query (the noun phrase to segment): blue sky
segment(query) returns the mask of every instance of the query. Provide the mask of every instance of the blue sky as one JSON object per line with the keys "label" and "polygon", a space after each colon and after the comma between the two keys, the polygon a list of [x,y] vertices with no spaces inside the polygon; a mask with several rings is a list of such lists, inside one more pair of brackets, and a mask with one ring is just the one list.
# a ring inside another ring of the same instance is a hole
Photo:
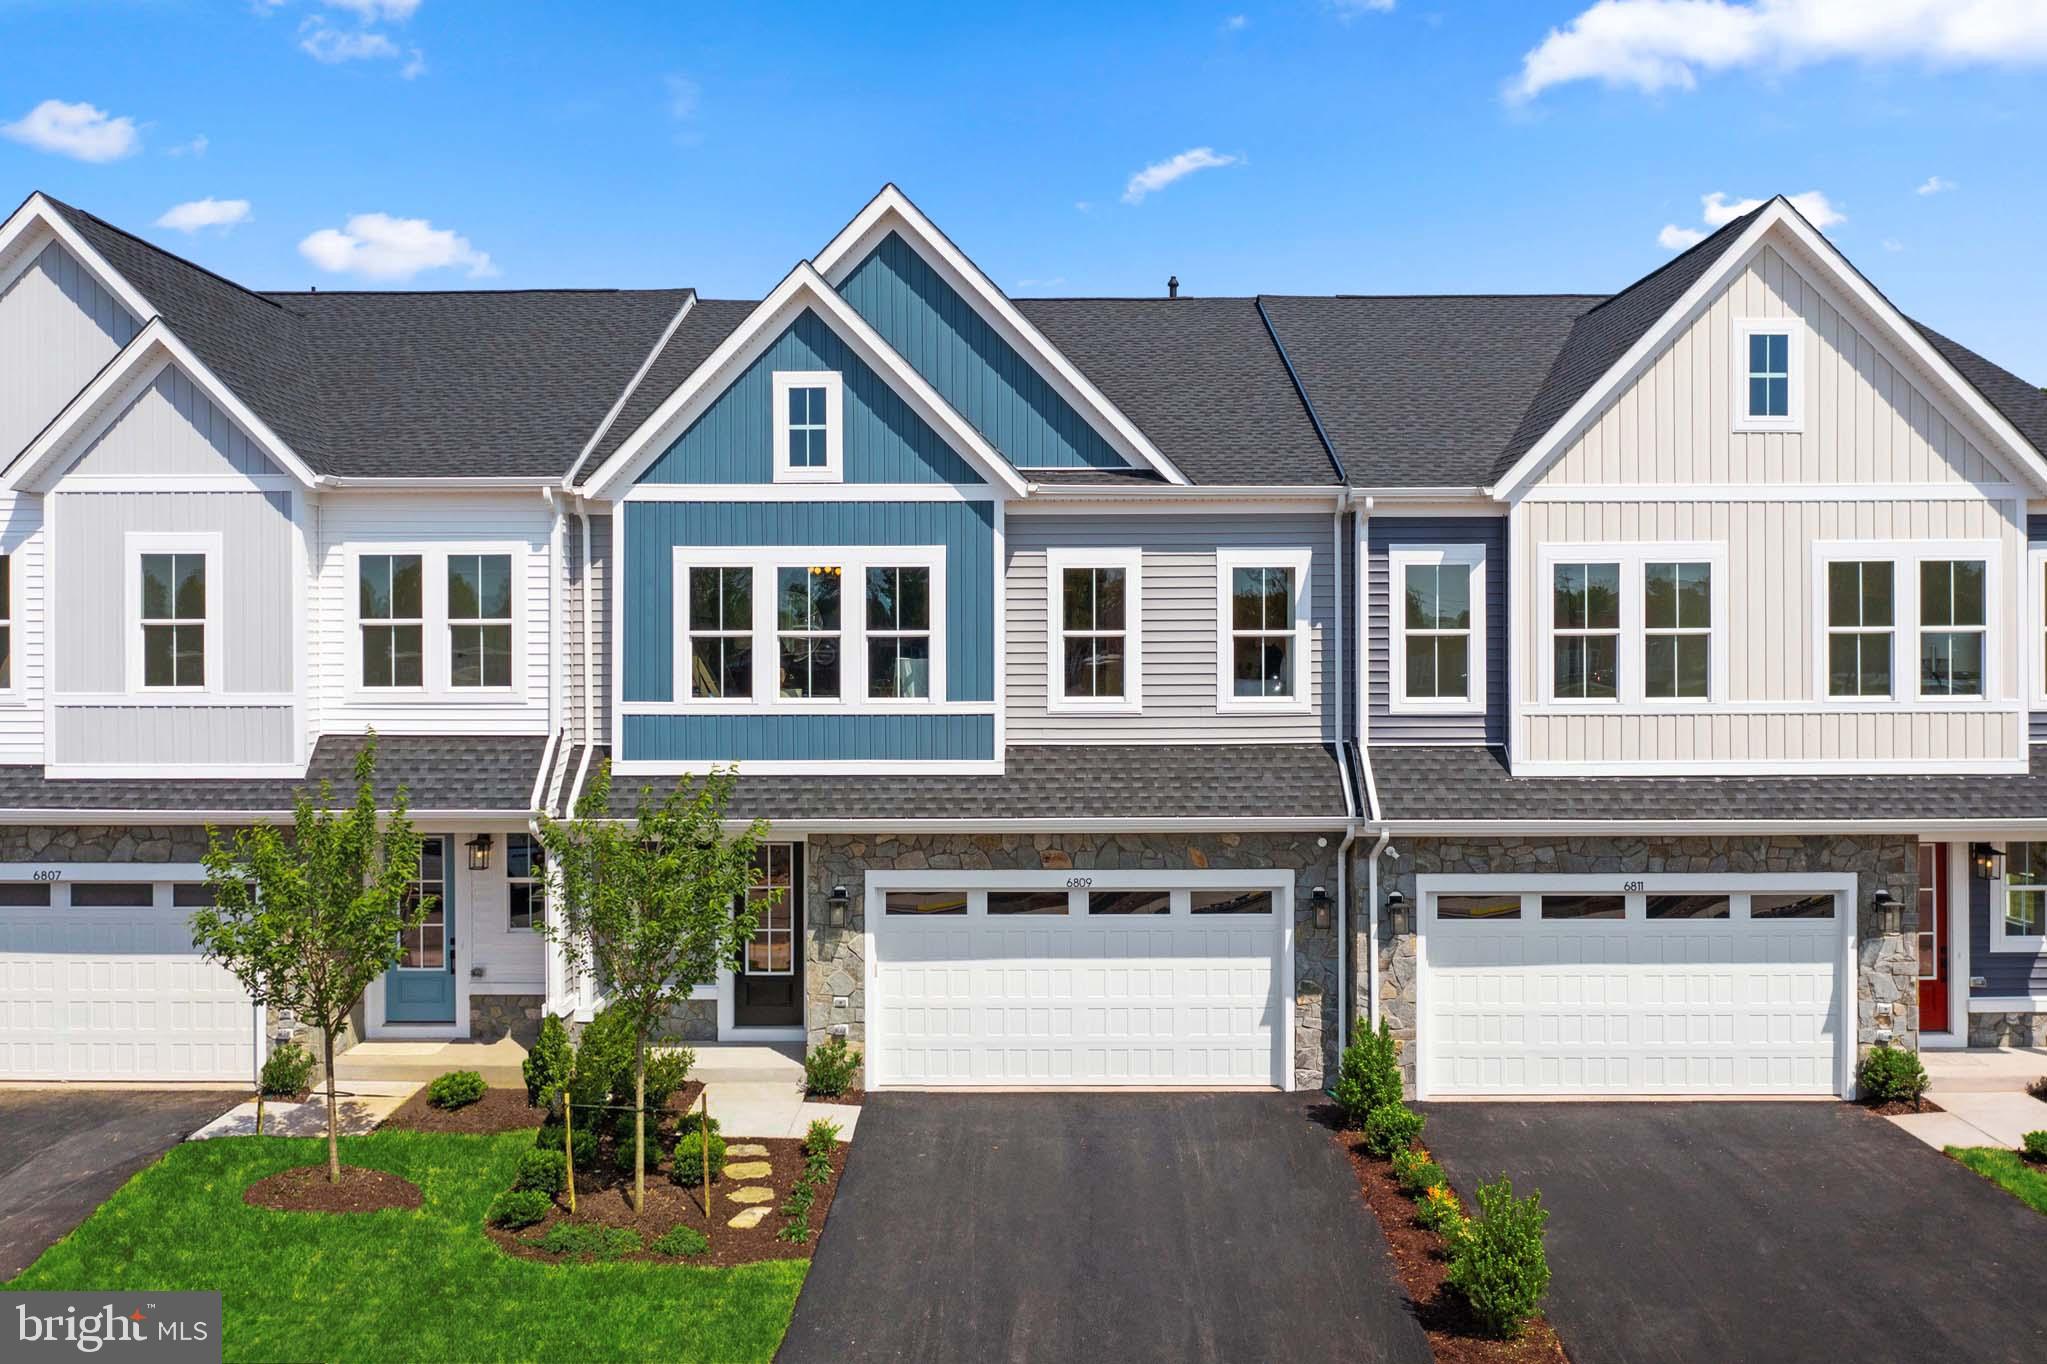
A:
{"label": "blue sky", "polygon": [[[1605,0],[1422,0],[1164,5],[1043,3],[987,13],[981,5],[557,4],[435,0],[0,0],[0,198],[45,189],[257,287],[694,285],[708,296],[757,296],[826,241],[884,181],[895,180],[1004,287],[1018,294],[1151,294],[1175,273],[1190,293],[1605,291],[1650,270],[1705,221],[1703,198],[1817,192],[1835,215],[1829,234],[1905,310],[2046,384],[2047,0]],[[183,231],[153,224],[177,205],[211,200],[185,216],[244,220]]]}

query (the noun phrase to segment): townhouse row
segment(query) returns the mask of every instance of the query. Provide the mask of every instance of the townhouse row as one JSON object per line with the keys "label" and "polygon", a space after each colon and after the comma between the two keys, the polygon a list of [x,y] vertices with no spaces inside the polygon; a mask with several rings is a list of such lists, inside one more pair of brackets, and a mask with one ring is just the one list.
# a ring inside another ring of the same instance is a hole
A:
{"label": "townhouse row", "polygon": [[1901,314],[1783,199],[1765,203],[1616,295],[1011,299],[893,186],[758,300],[707,300],[691,290],[256,293],[39,193],[0,226],[0,1039],[0,1079],[244,1079],[283,1031],[189,944],[207,830],[285,818],[296,790],[347,774],[373,728],[386,800],[402,785],[428,842],[421,879],[438,904],[361,1008],[358,1037],[531,1036],[545,1011],[585,1016],[602,1001],[545,944],[547,878],[532,815],[570,810],[607,763],[615,816],[715,765],[738,765],[734,816],[772,822],[758,884],[784,891],[737,963],[670,1021],[678,1038],[856,1041],[869,1085],[1324,1084],[1356,1018],[1391,1020],[1417,1094],[1847,1093],[1866,1047],[2047,1043],[2047,636],[2047,394]]}

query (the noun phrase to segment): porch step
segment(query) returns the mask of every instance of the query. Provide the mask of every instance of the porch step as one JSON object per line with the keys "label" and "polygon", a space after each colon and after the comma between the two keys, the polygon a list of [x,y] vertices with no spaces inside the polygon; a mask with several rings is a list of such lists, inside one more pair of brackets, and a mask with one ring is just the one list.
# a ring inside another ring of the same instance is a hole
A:
{"label": "porch step", "polygon": [[428,1081],[452,1070],[477,1070],[490,1086],[523,1088],[525,1049],[510,1038],[490,1043],[462,1041],[364,1041],[335,1059],[336,1077],[342,1081]]}

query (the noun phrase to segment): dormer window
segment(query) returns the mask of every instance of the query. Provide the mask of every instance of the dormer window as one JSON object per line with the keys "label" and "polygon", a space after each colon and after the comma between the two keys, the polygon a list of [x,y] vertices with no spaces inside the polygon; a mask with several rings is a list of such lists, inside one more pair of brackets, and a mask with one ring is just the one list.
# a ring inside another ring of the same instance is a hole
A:
{"label": "dormer window", "polygon": [[1747,322],[1738,326],[1735,371],[1739,385],[1733,398],[1736,430],[1771,431],[1796,431],[1802,426],[1802,379],[1797,331],[1789,320]]}
{"label": "dormer window", "polygon": [[842,377],[835,371],[778,371],[773,374],[772,397],[774,405],[774,480],[778,482],[842,482]]}

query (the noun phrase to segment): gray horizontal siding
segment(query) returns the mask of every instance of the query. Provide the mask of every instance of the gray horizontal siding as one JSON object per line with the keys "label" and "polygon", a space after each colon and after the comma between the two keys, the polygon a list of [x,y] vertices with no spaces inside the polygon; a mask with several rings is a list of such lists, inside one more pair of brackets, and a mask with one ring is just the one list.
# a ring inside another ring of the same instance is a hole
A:
{"label": "gray horizontal siding", "polygon": [[[2028,541],[2032,547],[2047,545],[2047,515],[2030,515],[2028,519]],[[2047,743],[2047,711],[2035,711],[2030,714],[2029,738],[2032,743]],[[2022,603],[2030,601],[2033,584],[2019,597]],[[2030,613],[2024,618],[2030,619]]]}
{"label": "gray horizontal siding", "polygon": [[[1506,744],[1508,732],[1508,629],[1509,573],[1505,517],[1374,517],[1368,520],[1367,573],[1368,638],[1366,651],[1370,739],[1372,743],[1463,743]],[[1390,550],[1401,545],[1478,544],[1485,545],[1486,707],[1484,714],[1454,715],[1393,714],[1390,707],[1391,627]]]}
{"label": "gray horizontal siding", "polygon": [[[1006,643],[1007,741],[1012,744],[1115,742],[1330,742],[1323,703],[1333,682],[1323,674],[1331,662],[1325,647],[1335,610],[1332,515],[1152,516],[1086,515],[1060,516],[1016,515],[1006,521]],[[1052,548],[1141,549],[1142,714],[1080,715],[1049,711],[1047,551]],[[1216,555],[1217,549],[1304,548],[1311,551],[1309,679],[1311,706],[1307,714],[1269,715],[1219,712]]]}
{"label": "gray horizontal siding", "polygon": [[291,706],[137,706],[115,705],[71,706],[60,704],[54,710],[53,762],[64,764],[229,764],[292,763],[298,758],[294,712]]}
{"label": "gray horizontal siding", "polygon": [[1971,986],[1970,994],[1975,997],[2047,996],[2047,954],[2028,952],[1993,953],[1991,947],[1992,882],[1971,876],[1970,883],[1970,975],[1984,980],[1983,986]]}

